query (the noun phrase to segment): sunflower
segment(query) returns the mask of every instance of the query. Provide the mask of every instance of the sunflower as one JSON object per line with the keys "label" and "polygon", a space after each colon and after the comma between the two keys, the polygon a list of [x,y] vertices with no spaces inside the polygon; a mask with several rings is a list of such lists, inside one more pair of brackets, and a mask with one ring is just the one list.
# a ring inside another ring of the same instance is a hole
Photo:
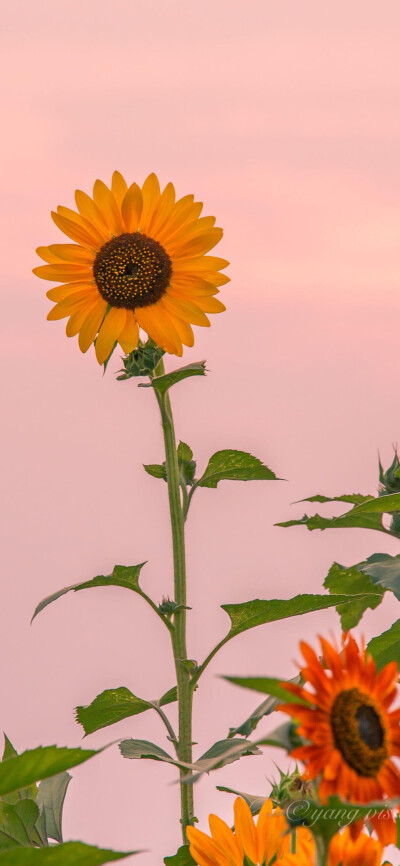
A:
{"label": "sunflower", "polygon": [[[303,641],[300,646],[306,663],[301,672],[305,685],[309,684],[313,690],[286,682],[285,687],[302,701],[276,707],[300,721],[298,732],[310,742],[295,749],[291,754],[305,763],[305,777],[309,779],[319,778],[319,795],[324,803],[329,795],[335,794],[353,802],[365,803],[375,799],[380,800],[386,795],[396,797],[400,796],[400,774],[391,757],[400,755],[400,710],[390,710],[397,693],[398,670],[396,662],[389,662],[378,674],[374,662],[363,646],[359,647],[352,636],[344,636],[342,653],[324,639],[320,638],[322,661],[318,657],[312,648]],[[391,813],[385,813],[387,820],[381,820],[377,817],[368,819],[384,845],[395,841],[396,831]]]}
{"label": "sunflower", "polygon": [[61,206],[52,215],[54,222],[74,243],[52,245],[38,248],[37,253],[47,264],[35,268],[34,273],[40,277],[63,284],[49,290],[47,297],[56,303],[47,316],[51,320],[68,317],[67,336],[79,335],[79,347],[84,353],[95,341],[96,356],[100,365],[106,361],[118,342],[125,353],[131,352],[138,344],[140,327],[156,344],[169,353],[182,356],[182,345],[191,346],[195,343],[191,325],[210,326],[206,313],[218,313],[226,308],[215,296],[228,278],[219,272],[229,264],[226,260],[207,254],[222,238],[222,229],[215,227],[215,217],[199,217],[203,207],[191,194],[176,200],[174,186],[169,182],[162,192],[156,175],[151,173],[141,188],[135,182],[129,187],[120,173],[116,171],[112,177],[111,189],[98,179],[94,185],[92,198],[80,189],[75,192],[77,211]]}
{"label": "sunflower", "polygon": [[382,855],[383,851],[381,843],[365,833],[361,833],[356,840],[353,840],[350,829],[346,828],[344,832],[336,834],[331,841],[329,847],[328,866],[380,866],[382,859]]}
{"label": "sunflower", "polygon": [[[190,852],[197,866],[243,866],[246,857],[246,862],[255,866],[263,866],[272,862],[284,865],[286,855],[290,850],[291,839],[284,813],[278,808],[274,809],[272,801],[266,800],[259,814],[256,825],[249,806],[240,796],[234,802],[234,833],[224,821],[215,815],[209,815],[209,822],[211,837],[194,827],[187,827],[186,831],[190,845]],[[300,827],[296,832],[296,858],[294,862],[300,866],[309,866],[313,860],[314,844],[310,831]]]}

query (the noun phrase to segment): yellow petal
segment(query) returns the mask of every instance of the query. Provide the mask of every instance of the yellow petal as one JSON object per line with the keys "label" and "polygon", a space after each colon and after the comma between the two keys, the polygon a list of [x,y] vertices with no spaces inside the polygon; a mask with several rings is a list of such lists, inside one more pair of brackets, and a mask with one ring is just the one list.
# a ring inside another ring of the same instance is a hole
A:
{"label": "yellow petal", "polygon": [[235,862],[242,863],[241,851],[239,846],[232,831],[225,822],[216,815],[210,814],[209,819],[209,824],[212,837],[214,842],[218,845],[219,849],[226,852],[227,856],[231,858]]}
{"label": "yellow petal", "polygon": [[172,183],[168,183],[163,191],[155,208],[151,222],[148,230],[153,238],[157,240],[158,233],[168,221],[174,208],[175,202],[175,190]]}
{"label": "yellow petal", "polygon": [[230,277],[229,277],[224,274],[217,273],[207,274],[209,280],[216,286],[221,286],[226,284],[230,281]]}
{"label": "yellow petal", "polygon": [[75,264],[48,264],[34,268],[32,273],[44,279],[59,282],[64,282],[80,281],[92,278],[92,271],[88,266]]}
{"label": "yellow petal", "polygon": [[88,308],[95,302],[98,300],[98,293],[89,293],[83,290],[70,295],[58,303],[49,312],[47,316],[47,320],[55,320],[66,317],[76,311],[77,307],[82,305]]}
{"label": "yellow petal", "polygon": [[100,248],[102,244],[95,236],[79,225],[75,222],[58,213],[52,212],[51,215],[54,222],[61,231],[79,244],[97,252]]}
{"label": "yellow petal", "polygon": [[[190,844],[190,851],[195,861],[198,866],[232,866],[232,861],[220,851],[212,839],[204,833],[196,828],[188,827],[188,837]],[[238,859],[238,866],[243,866]]]}
{"label": "yellow petal", "polygon": [[165,306],[163,305],[161,300],[159,303],[163,309],[163,313],[165,317],[165,320],[169,322],[171,328],[174,328],[177,332],[179,337],[183,344],[189,347],[194,346],[194,334],[189,322],[183,320],[175,316],[171,316]]}
{"label": "yellow petal", "polygon": [[166,292],[161,300],[170,314],[193,324],[201,326],[209,327],[210,323],[205,315],[194,302],[183,299],[179,299],[170,295]]}
{"label": "yellow petal", "polygon": [[207,252],[215,246],[221,239],[223,235],[223,229],[215,227],[206,232],[197,235],[183,244],[179,239],[171,247],[166,243],[166,250],[174,259],[191,258]]}
{"label": "yellow petal", "polygon": [[39,247],[36,251],[41,258],[50,263],[59,263],[61,261],[66,261],[78,264],[93,265],[94,257],[92,253],[83,247],[76,244],[53,244],[46,247]]}
{"label": "yellow petal", "polygon": [[137,346],[139,338],[139,329],[132,310],[127,310],[126,323],[119,336],[118,341],[125,354],[132,352]]}
{"label": "yellow petal", "polygon": [[198,273],[203,274],[208,271],[212,273],[217,272],[222,269],[226,268],[229,264],[228,260],[213,256],[203,256],[182,260],[176,260],[173,264],[173,269],[174,273],[183,273],[188,272],[194,274]]}
{"label": "yellow petal", "polygon": [[46,295],[50,300],[57,302],[61,301],[74,294],[74,295],[79,292],[91,297],[93,292],[93,297],[99,296],[97,288],[92,281],[88,282],[73,282],[54,287],[47,292]]}
{"label": "yellow petal", "polygon": [[125,196],[122,203],[122,217],[128,232],[135,232],[138,228],[139,223],[143,207],[143,200],[142,193],[139,187],[135,182],[130,187]]}
{"label": "yellow petal", "polygon": [[196,298],[196,303],[201,310],[205,313],[212,313],[214,314],[222,312],[226,310],[226,308],[222,302],[217,299],[213,297],[207,298],[203,297]]}
{"label": "yellow petal", "polygon": [[95,202],[102,214],[112,232],[116,236],[124,232],[124,227],[121,215],[120,209],[113,195],[104,182],[96,179],[93,190],[93,197]]}
{"label": "yellow petal", "polygon": [[183,294],[189,297],[197,298],[199,296],[207,297],[219,293],[219,291],[214,284],[199,277],[193,277],[183,274],[176,276],[173,273],[168,288],[168,292]]}
{"label": "yellow petal", "polygon": [[176,238],[181,236],[182,232],[189,226],[193,225],[198,218],[203,207],[202,202],[193,202],[193,196],[186,196],[185,198],[178,201],[174,208],[170,218],[159,233],[158,241],[163,244],[169,241],[171,244]]}
{"label": "yellow petal", "polygon": [[127,311],[123,308],[112,307],[106,316],[100,329],[96,342],[96,357],[100,365],[106,361],[125,326],[126,322],[126,315]]}
{"label": "yellow petal", "polygon": [[237,798],[234,805],[235,825],[235,833],[237,841],[240,847],[253,863],[257,864],[257,841],[256,830],[250,808],[246,802],[241,798]]}
{"label": "yellow petal", "polygon": [[123,199],[128,189],[127,184],[122,174],[118,171],[114,171],[112,177],[111,190],[116,200],[119,207],[121,207]]}
{"label": "yellow petal", "polygon": [[79,334],[79,347],[84,354],[92,344],[98,332],[106,312],[107,302],[100,298],[96,305],[90,310],[81,326]]}
{"label": "yellow petal", "polygon": [[76,204],[81,215],[90,222],[105,241],[111,238],[111,232],[107,222],[100,209],[92,199],[86,193],[81,190],[76,190],[75,195]]}
{"label": "yellow petal", "polygon": [[142,233],[147,234],[149,227],[155,208],[158,203],[160,196],[160,188],[158,179],[154,173],[152,173],[147,177],[142,186],[143,204],[143,208],[139,228]]}
{"label": "yellow petal", "polygon": [[135,315],[139,325],[157,344],[167,352],[178,356],[182,356],[182,343],[176,330],[169,320],[163,314],[163,308],[159,309],[159,304],[148,306],[135,309]]}
{"label": "yellow petal", "polygon": [[68,337],[72,337],[79,333],[81,327],[83,323],[92,309],[96,306],[97,301],[89,305],[85,302],[78,305],[69,319],[66,326],[66,333]]}

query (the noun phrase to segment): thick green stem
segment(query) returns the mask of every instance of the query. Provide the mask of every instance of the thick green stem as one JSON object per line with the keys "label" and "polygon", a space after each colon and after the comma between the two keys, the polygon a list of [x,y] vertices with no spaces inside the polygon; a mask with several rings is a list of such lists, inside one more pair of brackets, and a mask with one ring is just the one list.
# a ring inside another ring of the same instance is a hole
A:
{"label": "thick green stem", "polygon": [[323,838],[319,836],[315,836],[316,850],[316,866],[327,866],[328,860],[328,845]]}
{"label": "thick green stem", "polygon": [[[168,392],[162,395],[154,389],[160,409],[164,438],[173,548],[174,572],[174,601],[179,606],[174,615],[174,627],[171,634],[177,681],[178,697],[179,728],[177,749],[180,760],[192,764],[192,690],[190,678],[190,670],[187,664],[186,633],[186,578],[184,520],[180,490],[180,482],[174,426],[171,405]],[[193,823],[193,786],[184,781],[190,775],[190,771],[181,770],[181,818],[183,841],[187,842],[186,833],[187,825]],[[156,376],[164,375],[164,367],[162,359],[156,369]]]}

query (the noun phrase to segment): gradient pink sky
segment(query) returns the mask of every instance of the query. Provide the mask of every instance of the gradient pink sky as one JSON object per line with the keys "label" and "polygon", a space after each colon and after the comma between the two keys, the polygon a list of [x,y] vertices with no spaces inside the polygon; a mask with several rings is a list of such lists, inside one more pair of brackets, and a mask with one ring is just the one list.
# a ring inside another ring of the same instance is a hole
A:
{"label": "gradient pink sky", "polygon": [[[107,181],[116,167],[138,183],[153,169],[164,184],[172,179],[179,195],[193,191],[226,232],[218,251],[231,261],[231,283],[220,292],[228,312],[212,319],[212,329],[197,329],[195,347],[184,354],[184,362],[207,359],[208,379],[183,382],[173,393],[178,436],[191,444],[201,469],[214,451],[224,447],[250,449],[288,482],[229,484],[197,493],[188,527],[190,656],[201,660],[229,626],[220,604],[318,591],[333,560],[349,565],[377,551],[399,552],[395,542],[362,530],[316,533],[272,526],[303,511],[291,502],[312,493],[375,492],[378,448],[386,465],[392,460],[392,443],[399,439],[400,204],[400,7],[397,1],[321,3],[317,0],[165,2],[66,0],[9,0],[2,5],[1,77],[3,130],[1,141],[3,272],[1,367],[3,379],[3,601],[0,611],[2,643],[2,726],[19,750],[41,744],[78,745],[81,735],[72,710],[107,688],[125,685],[141,697],[156,698],[171,686],[173,674],[164,633],[144,603],[121,590],[101,589],[61,599],[29,627],[31,613],[39,599],[63,586],[110,571],[115,563],[132,564],[148,559],[142,584],[157,601],[172,588],[166,488],[144,474],[140,464],[162,460],[162,443],[155,402],[149,391],[115,381],[118,355],[103,378],[91,350],[85,357],[64,333],[64,323],[47,323],[46,287],[32,275],[36,246],[62,240],[49,215],[56,204],[72,205],[74,188],[90,189],[97,176]],[[173,770],[156,763],[123,761],[114,747],[74,772],[65,808],[65,836],[109,847],[149,849],[153,852],[131,861],[152,866],[176,850],[178,793]],[[224,684],[218,674],[292,675],[299,637],[339,628],[337,614],[327,612],[255,629],[231,642],[211,664],[196,695],[195,737],[202,752],[255,709],[259,697]],[[215,791],[216,783],[263,794],[280,753],[244,759],[197,784],[197,814],[203,827],[208,812],[217,811],[230,822],[232,798]],[[158,718],[142,716],[91,736],[85,743],[96,746],[130,735],[167,745]],[[398,618],[392,596],[362,621],[367,639]]]}

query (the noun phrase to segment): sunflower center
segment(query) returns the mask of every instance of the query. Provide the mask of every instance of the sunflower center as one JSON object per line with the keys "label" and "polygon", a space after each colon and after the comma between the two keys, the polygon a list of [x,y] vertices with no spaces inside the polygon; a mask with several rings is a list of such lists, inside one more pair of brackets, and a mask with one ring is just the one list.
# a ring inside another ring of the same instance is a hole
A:
{"label": "sunflower center", "polygon": [[136,232],[123,234],[113,238],[102,246],[95,259],[93,267],[93,274],[101,296],[112,306],[129,309],[155,304],[166,291],[172,274],[171,260],[161,244],[146,235]]}
{"label": "sunflower center", "polygon": [[369,777],[376,777],[388,754],[386,740],[384,723],[372,697],[354,688],[339,693],[333,704],[331,712],[331,722],[335,745],[348,765],[360,776]]}

